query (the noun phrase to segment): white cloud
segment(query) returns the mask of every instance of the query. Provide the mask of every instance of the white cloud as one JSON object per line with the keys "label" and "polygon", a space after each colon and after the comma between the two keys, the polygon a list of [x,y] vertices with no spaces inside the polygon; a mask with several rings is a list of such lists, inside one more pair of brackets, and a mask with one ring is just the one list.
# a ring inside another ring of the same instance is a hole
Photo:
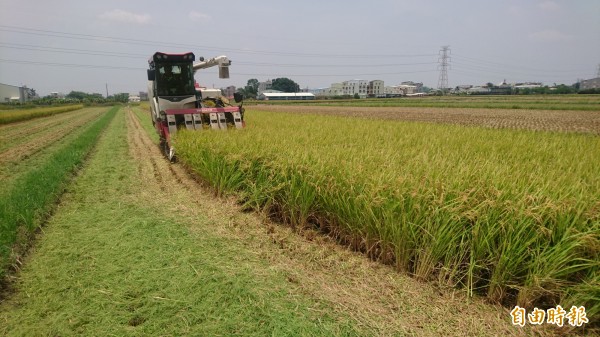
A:
{"label": "white cloud", "polygon": [[128,23],[143,24],[149,23],[151,18],[149,14],[139,14],[133,13],[118,9],[114,9],[114,10],[106,12],[100,15],[99,14],[99,18],[104,20],[111,21]]}
{"label": "white cloud", "polygon": [[192,11],[191,13],[190,11],[189,18],[193,21],[206,21],[211,19],[211,17],[209,15],[202,13],[194,11]]}
{"label": "white cloud", "polygon": [[529,34],[529,37],[532,39],[546,41],[561,41],[570,40],[574,37],[556,30],[548,29],[549,30],[545,30],[536,32]]}
{"label": "white cloud", "polygon": [[538,4],[538,7],[545,11],[556,11],[560,10],[560,7],[556,2],[552,1],[545,1],[543,2]]}

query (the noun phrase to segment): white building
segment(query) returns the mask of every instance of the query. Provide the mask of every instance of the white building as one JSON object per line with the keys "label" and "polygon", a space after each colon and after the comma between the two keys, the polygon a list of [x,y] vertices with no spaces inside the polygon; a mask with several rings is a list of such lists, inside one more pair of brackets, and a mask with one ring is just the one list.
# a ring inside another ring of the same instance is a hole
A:
{"label": "white building", "polygon": [[385,86],[384,89],[384,94],[388,97],[397,97],[402,96],[405,94],[400,86]]}
{"label": "white building", "polygon": [[399,84],[404,85],[408,85],[415,86],[416,88],[415,93],[420,93],[422,92],[423,84],[422,82],[404,81]]}
{"label": "white building", "polygon": [[402,84],[398,86],[402,91],[404,95],[411,95],[417,93],[417,86],[413,85],[410,85]]}
{"label": "white building", "polygon": [[133,94],[129,94],[129,98],[128,101],[131,102],[140,102],[140,96]]}
{"label": "white building", "polygon": [[380,97],[385,96],[384,87],[384,81],[380,80],[374,80],[369,82],[367,89],[367,96],[370,97]]}
{"label": "white building", "polygon": [[344,91],[343,90],[343,83],[332,83],[328,91],[328,96],[342,96]]}
{"label": "white building", "polygon": [[0,84],[0,102],[17,102],[24,103],[29,101],[35,98],[33,90],[28,88],[25,86],[20,87],[6,84]]}
{"label": "white building", "polygon": [[356,79],[342,82],[343,91],[343,95],[348,95],[353,96],[356,94],[358,94],[360,98],[366,98],[368,89],[369,81],[365,80]]}

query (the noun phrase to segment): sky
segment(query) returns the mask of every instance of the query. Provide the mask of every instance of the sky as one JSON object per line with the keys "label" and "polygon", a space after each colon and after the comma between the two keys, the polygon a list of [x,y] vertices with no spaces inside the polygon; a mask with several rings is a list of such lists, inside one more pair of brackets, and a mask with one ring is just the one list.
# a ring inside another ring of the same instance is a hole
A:
{"label": "sky", "polygon": [[282,77],[291,78],[303,88],[323,88],[337,82],[354,79],[383,80],[386,85],[397,85],[404,81],[422,82],[426,86],[437,88],[440,75],[440,51],[443,46],[450,46],[448,77],[448,87],[471,84],[531,82],[574,84],[577,80],[597,77],[600,65],[600,0],[477,0],[434,1],[430,0],[381,0],[359,1],[348,0],[260,1],[187,1],[122,0],[86,1],[40,1],[0,0],[0,83],[34,88],[42,96],[55,92],[68,93],[73,90],[94,93],[108,94],[146,91],[148,59],[156,51],[178,53],[190,51],[207,58],[225,54],[232,62],[229,79],[219,79],[216,67],[196,72],[196,80],[204,86],[219,88],[231,85],[242,88],[251,77],[262,81]]}

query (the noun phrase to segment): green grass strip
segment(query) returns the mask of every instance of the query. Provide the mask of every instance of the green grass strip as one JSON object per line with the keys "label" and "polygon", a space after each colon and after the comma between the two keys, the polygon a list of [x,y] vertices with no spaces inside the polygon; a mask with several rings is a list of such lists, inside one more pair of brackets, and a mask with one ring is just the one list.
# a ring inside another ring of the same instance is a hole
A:
{"label": "green grass strip", "polygon": [[15,183],[9,193],[4,194],[0,201],[0,278],[2,277],[9,262],[12,245],[26,239],[35,230],[44,216],[58,199],[65,185],[75,170],[81,164],[96,142],[100,133],[114,117],[118,107],[113,107],[109,112],[95,122],[79,137],[58,151],[44,164],[30,171]]}
{"label": "green grass strip", "polygon": [[65,112],[77,110],[83,108],[83,105],[79,104],[77,105],[73,105],[57,107],[39,108],[27,109],[23,110],[7,111],[0,111],[0,125],[5,124],[21,121],[28,120],[40,117],[45,117]]}

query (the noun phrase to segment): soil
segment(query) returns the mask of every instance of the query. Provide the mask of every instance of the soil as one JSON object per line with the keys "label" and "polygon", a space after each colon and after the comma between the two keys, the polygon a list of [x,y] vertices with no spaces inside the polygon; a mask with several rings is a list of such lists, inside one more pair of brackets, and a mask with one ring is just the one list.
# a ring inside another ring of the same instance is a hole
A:
{"label": "soil", "polygon": [[572,132],[600,134],[600,111],[571,111],[549,110],[501,109],[453,108],[424,108],[402,107],[340,107],[318,106],[257,105],[248,107],[248,109],[294,113],[322,114],[326,115],[356,117],[362,118],[441,123],[494,128],[526,129],[530,130],[547,131]]}

